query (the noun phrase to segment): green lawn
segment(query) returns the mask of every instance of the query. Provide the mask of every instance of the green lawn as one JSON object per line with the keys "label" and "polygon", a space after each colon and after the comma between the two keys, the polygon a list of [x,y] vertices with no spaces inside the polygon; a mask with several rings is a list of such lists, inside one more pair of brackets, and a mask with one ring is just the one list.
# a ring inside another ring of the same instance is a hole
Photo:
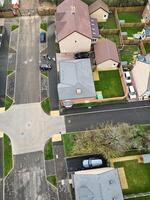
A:
{"label": "green lawn", "polygon": [[50,101],[49,98],[47,98],[41,102],[41,106],[44,112],[48,114],[49,114],[49,113],[51,109],[50,105]]}
{"label": "green lawn", "polygon": [[11,75],[9,74],[13,73],[13,70],[9,69],[8,71],[7,69],[7,75]]}
{"label": "green lawn", "polygon": [[147,44],[144,44],[145,49],[147,54],[149,54],[150,52],[150,43],[145,43]]}
{"label": "green lawn", "polygon": [[120,97],[124,95],[123,89],[119,73],[119,70],[113,70],[109,71],[100,71],[99,74],[100,79],[99,81],[95,81],[95,87],[96,91],[102,91],[103,97],[105,98]]}
{"label": "green lawn", "polygon": [[120,44],[120,39],[118,34],[107,34],[103,36],[106,38],[107,38],[112,41],[116,43],[117,46],[121,45]]}
{"label": "green lawn", "polygon": [[48,77],[49,74],[48,71],[43,71],[41,72],[44,76]]}
{"label": "green lawn", "polygon": [[142,13],[140,12],[120,12],[119,11],[118,16],[120,20],[125,20],[126,23],[136,23],[141,22],[142,17]]}
{"label": "green lawn", "polygon": [[144,197],[140,197],[129,199],[130,200],[150,200],[150,196],[146,196]]}
{"label": "green lawn", "polygon": [[116,29],[117,28],[114,15],[113,14],[109,14],[108,20],[105,22],[99,22],[98,25],[101,30],[101,28],[108,29]]}
{"label": "green lawn", "polygon": [[135,34],[142,31],[142,28],[136,27],[133,28],[129,27],[123,27],[121,28],[122,32],[127,32],[128,36],[129,37],[133,37],[133,34]]}
{"label": "green lawn", "polygon": [[4,144],[4,176],[6,176],[12,168],[12,153],[11,142],[9,138],[5,133],[4,136],[4,142],[3,140]]}
{"label": "green lawn", "polygon": [[11,27],[11,31],[12,31],[18,28],[20,26],[16,25],[12,25]]}
{"label": "green lawn", "polygon": [[44,151],[45,160],[49,160],[53,159],[53,154],[52,141],[53,140],[49,139],[45,146]]}
{"label": "green lawn", "polygon": [[56,187],[57,185],[57,181],[56,176],[49,176],[48,175],[47,180]]}
{"label": "green lawn", "polygon": [[150,164],[139,164],[137,160],[133,160],[131,161],[127,161],[114,163],[115,168],[122,167],[124,167],[125,172],[129,188],[127,190],[123,190],[123,193],[126,194],[138,193],[145,192],[150,192]]}
{"label": "green lawn", "polygon": [[48,27],[48,23],[44,22],[42,24],[41,22],[40,28],[46,31],[47,31]]}
{"label": "green lawn", "polygon": [[68,134],[64,134],[62,135],[64,146],[64,150],[66,158],[67,157],[71,156],[71,154],[74,142],[74,134],[72,133]]}
{"label": "green lawn", "polygon": [[133,55],[137,55],[139,52],[139,47],[136,45],[128,45],[124,46],[123,50],[120,51],[121,62],[122,61],[128,61],[128,63],[133,63],[134,57],[133,59]]}
{"label": "green lawn", "polygon": [[13,101],[10,97],[6,96],[5,99],[5,110],[9,109],[9,108],[13,103]]}

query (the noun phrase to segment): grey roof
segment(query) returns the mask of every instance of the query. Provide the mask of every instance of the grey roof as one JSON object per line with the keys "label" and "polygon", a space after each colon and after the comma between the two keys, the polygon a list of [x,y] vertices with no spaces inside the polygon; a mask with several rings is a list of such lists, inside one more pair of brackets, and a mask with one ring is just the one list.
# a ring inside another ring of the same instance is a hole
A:
{"label": "grey roof", "polygon": [[150,163],[150,154],[144,154],[142,156],[144,164],[145,163]]}
{"label": "grey roof", "polygon": [[92,34],[92,38],[98,38],[99,36],[99,31],[97,19],[94,18],[90,18],[91,28]]}
{"label": "grey roof", "polygon": [[146,37],[150,37],[150,26],[145,26],[147,27],[144,27]]}
{"label": "grey roof", "polygon": [[75,192],[76,200],[123,200],[123,196],[119,180],[117,169],[110,168],[110,170],[105,171],[101,173],[102,172],[98,172],[99,171],[102,169],[103,171],[103,168],[99,169],[96,174],[92,172],[94,170],[89,170],[88,169],[89,173],[84,173],[76,174],[75,172],[73,182],[75,188]]}
{"label": "grey roof", "polygon": [[[60,69],[60,82],[58,85],[58,90],[59,100],[69,100],[73,99],[82,98],[96,97],[96,93],[94,84],[93,79],[91,65],[90,59],[78,59],[76,60],[70,60],[60,61],[60,65],[59,63]],[[79,92],[76,91],[78,90]]]}

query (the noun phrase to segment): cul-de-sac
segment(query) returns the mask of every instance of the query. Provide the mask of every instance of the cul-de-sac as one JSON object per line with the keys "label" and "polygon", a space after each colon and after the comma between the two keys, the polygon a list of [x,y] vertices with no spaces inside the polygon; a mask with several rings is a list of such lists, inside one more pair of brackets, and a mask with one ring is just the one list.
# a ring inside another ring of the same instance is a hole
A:
{"label": "cul-de-sac", "polygon": [[0,0],[0,200],[150,200],[150,0]]}

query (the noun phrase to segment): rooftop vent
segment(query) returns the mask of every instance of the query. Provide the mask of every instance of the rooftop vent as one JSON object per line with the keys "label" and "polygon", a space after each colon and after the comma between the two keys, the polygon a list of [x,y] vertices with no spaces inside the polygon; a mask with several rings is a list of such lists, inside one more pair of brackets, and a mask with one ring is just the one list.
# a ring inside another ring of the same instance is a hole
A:
{"label": "rooftop vent", "polygon": [[112,183],[113,185],[113,180],[112,179],[110,180],[109,181],[110,186]]}
{"label": "rooftop vent", "polygon": [[82,90],[79,88],[76,89],[76,93],[77,95],[81,94]]}

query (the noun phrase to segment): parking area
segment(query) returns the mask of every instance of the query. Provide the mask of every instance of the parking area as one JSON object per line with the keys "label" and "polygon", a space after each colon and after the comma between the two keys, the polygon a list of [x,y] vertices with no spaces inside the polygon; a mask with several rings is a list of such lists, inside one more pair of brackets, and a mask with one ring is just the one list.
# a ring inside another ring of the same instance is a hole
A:
{"label": "parking area", "polygon": [[84,170],[87,168],[84,168],[82,163],[84,159],[85,160],[91,158],[96,159],[100,159],[102,160],[102,164],[101,167],[106,167],[107,165],[107,160],[101,155],[97,155],[98,154],[94,155],[89,155],[76,157],[68,158],[66,159],[67,167],[68,172],[73,173],[75,171]]}

